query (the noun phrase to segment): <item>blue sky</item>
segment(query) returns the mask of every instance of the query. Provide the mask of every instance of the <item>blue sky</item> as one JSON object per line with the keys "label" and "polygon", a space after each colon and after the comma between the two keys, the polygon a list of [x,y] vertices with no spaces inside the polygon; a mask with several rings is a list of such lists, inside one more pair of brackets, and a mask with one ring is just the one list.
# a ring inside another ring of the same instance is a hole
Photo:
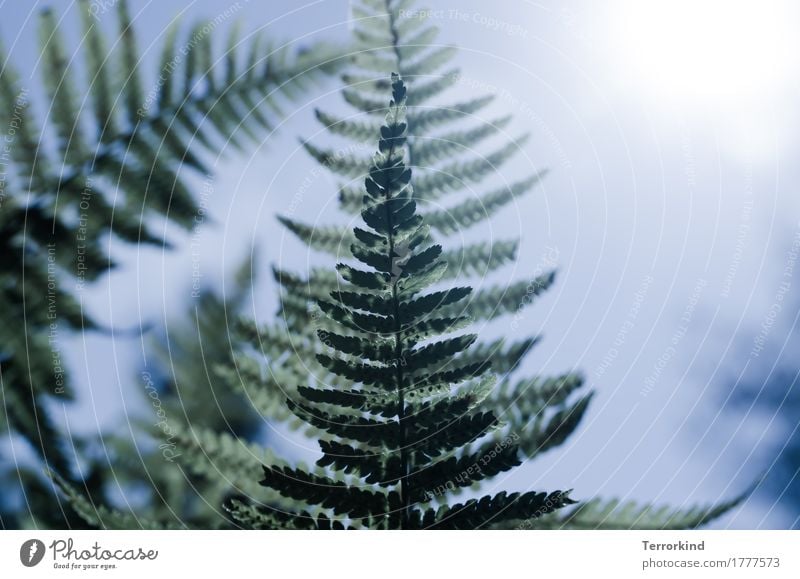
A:
{"label": "blue sky", "polygon": [[[729,497],[745,488],[769,460],[762,448],[774,434],[767,426],[770,417],[717,412],[736,381],[727,370],[747,355],[732,346],[755,335],[776,297],[787,252],[798,229],[798,114],[795,106],[798,84],[797,48],[780,28],[793,9],[779,2],[769,15],[747,2],[734,2],[730,11],[693,9],[681,1],[643,13],[625,10],[626,2],[486,2],[430,0],[443,41],[461,46],[462,92],[498,94],[487,116],[514,113],[510,134],[531,131],[531,139],[503,176],[509,182],[536,167],[551,169],[544,185],[469,235],[523,238],[518,264],[500,273],[496,281],[527,276],[547,254],[558,255],[558,284],[521,319],[519,334],[542,333],[544,338],[525,369],[546,374],[581,368],[598,392],[582,429],[563,449],[534,461],[502,482],[507,487],[574,487],[576,497],[603,495],[687,505]],[[223,290],[223,280],[254,241],[262,249],[263,273],[253,308],[263,319],[275,311],[275,289],[267,273],[269,263],[324,263],[282,232],[273,216],[287,211],[315,165],[299,147],[299,137],[314,138],[320,130],[313,117],[314,106],[343,110],[335,79],[293,106],[278,135],[248,156],[231,154],[220,160],[208,200],[211,218],[195,239],[170,231],[179,248],[170,252],[123,248],[123,268],[85,291],[84,300],[99,319],[125,327],[174,319],[190,300],[193,260],[199,259],[203,279]],[[67,414],[72,428],[88,431],[117,424],[124,410],[143,410],[132,392],[143,356],[137,340],[80,335],[71,341],[69,360],[87,396]],[[280,0],[267,3],[241,2],[237,14],[248,31],[261,25],[275,41],[346,40],[350,26],[346,0],[307,3]],[[78,42],[78,13],[73,2],[1,3],[0,32],[14,64],[36,76],[36,32],[31,10],[51,5],[65,18],[63,26],[72,47]],[[178,12],[189,22],[223,13],[231,3],[131,0],[140,45],[153,80],[163,32]],[[304,193],[295,215],[307,222],[331,220],[337,182],[320,175]],[[718,526],[778,527],[787,523],[779,511],[764,517],[770,505],[754,500]],[[719,51],[730,40],[720,29],[731,30],[748,21],[754,31],[747,52]],[[304,453],[311,443],[287,438],[282,447]],[[507,320],[486,329],[487,335],[510,333]],[[113,10],[97,12],[103,27],[114,27]],[[731,66],[726,55],[739,59],[737,74],[723,75]],[[770,338],[780,342],[790,328],[776,328]]]}

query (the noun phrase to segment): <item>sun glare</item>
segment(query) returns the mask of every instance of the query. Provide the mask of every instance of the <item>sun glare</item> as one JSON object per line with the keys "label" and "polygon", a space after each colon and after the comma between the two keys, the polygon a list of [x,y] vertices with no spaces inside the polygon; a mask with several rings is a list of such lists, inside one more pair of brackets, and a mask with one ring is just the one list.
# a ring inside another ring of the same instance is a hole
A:
{"label": "sun glare", "polygon": [[613,40],[625,65],[626,75],[661,97],[676,99],[728,104],[753,100],[760,101],[765,93],[778,89],[791,73],[796,57],[794,42],[798,11],[794,2],[774,0],[622,0],[613,16]]}

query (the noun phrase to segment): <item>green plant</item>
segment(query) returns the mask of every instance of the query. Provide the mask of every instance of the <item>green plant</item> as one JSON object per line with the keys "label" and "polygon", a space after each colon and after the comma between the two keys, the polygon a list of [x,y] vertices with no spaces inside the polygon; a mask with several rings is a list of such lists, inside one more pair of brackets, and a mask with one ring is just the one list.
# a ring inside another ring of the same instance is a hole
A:
{"label": "green plant", "polygon": [[[466,187],[491,179],[528,137],[523,134],[476,160],[476,149],[482,142],[501,137],[512,118],[505,115],[487,122],[474,120],[473,115],[488,105],[493,98],[483,97],[450,105],[434,104],[437,97],[458,82],[459,69],[440,70],[454,54],[454,48],[435,46],[437,31],[420,18],[402,20],[400,14],[410,3],[381,2],[354,5],[354,15],[358,20],[352,70],[343,74],[345,100],[357,109],[353,117],[339,118],[318,109],[316,115],[332,136],[346,140],[345,152],[304,142],[309,153],[334,174],[349,178],[352,184],[364,179],[371,161],[367,154],[360,156],[348,151],[362,149],[380,127],[374,119],[386,110],[381,96],[388,90],[385,70],[400,70],[411,87],[408,108],[407,164],[423,177],[417,180],[415,198],[437,241],[450,246],[441,256],[448,264],[443,279],[467,276],[475,279],[492,273],[515,259],[519,241],[477,242],[462,248],[455,234],[484,222],[519,196],[531,191],[547,172],[541,170],[513,184],[470,198]],[[335,385],[341,380],[315,359],[320,347],[315,330],[327,323],[313,316],[311,306],[339,285],[334,273],[322,267],[305,274],[275,268],[275,277],[282,287],[281,306],[275,321],[260,326],[243,319],[239,323],[251,346],[236,357],[235,367],[219,369],[220,379],[241,390],[264,417],[316,438],[322,431],[294,416],[282,401],[298,396],[296,385],[304,383],[309,371]],[[528,457],[560,444],[578,424],[587,407],[592,394],[579,395],[583,380],[579,373],[568,372],[556,377],[516,378],[516,370],[539,338],[532,336],[513,341],[503,338],[479,344],[461,357],[490,360],[500,382],[484,402],[486,409],[503,415]],[[471,295],[465,308],[476,322],[496,320],[517,313],[534,302],[554,281],[555,271],[534,271],[531,277],[509,285],[488,285]],[[313,249],[335,256],[348,255],[353,232],[342,226],[311,226],[286,216],[278,219]],[[348,214],[358,213],[362,196],[357,185],[344,184],[339,191],[340,207]],[[442,202],[456,196],[456,202],[447,208],[429,209],[431,201]],[[207,450],[195,444],[186,449],[187,454],[208,454]],[[470,120],[475,126],[462,128]]]}
{"label": "green plant", "polygon": [[[228,389],[225,383],[215,380],[215,367],[228,367],[241,339],[236,333],[225,331],[230,318],[243,308],[255,280],[249,257],[237,272],[224,299],[209,288],[198,291],[194,303],[146,342],[146,362],[135,380],[145,400],[145,412],[125,418],[135,425],[131,436],[112,431],[102,437],[102,449],[86,449],[83,455],[99,454],[94,463],[97,475],[104,483],[93,493],[84,492],[63,480],[58,481],[72,506],[91,527],[111,529],[152,528],[218,528],[230,525],[221,505],[236,486],[223,476],[193,476],[192,470],[204,466],[210,470],[216,466],[202,455],[187,457],[177,448],[181,441],[202,437],[204,442],[213,443],[204,432],[233,441],[256,441],[264,421],[240,393]],[[136,503],[120,504],[115,496],[138,496]]]}
{"label": "green plant", "polygon": [[595,501],[570,508],[573,501],[565,491],[501,494],[453,503],[453,497],[464,488],[480,488],[480,482],[520,465],[521,436],[493,410],[494,376],[488,372],[493,361],[484,349],[474,348],[477,335],[457,333],[475,320],[469,309],[470,287],[446,287],[448,264],[442,257],[442,247],[434,242],[424,216],[417,212],[417,195],[404,159],[407,150],[406,87],[396,76],[392,84],[393,98],[364,184],[361,217],[366,227],[353,228],[348,257],[362,265],[338,264],[338,286],[319,299],[311,317],[322,350],[314,357],[326,373],[307,376],[285,404],[301,419],[321,432],[319,443],[322,454],[314,470],[267,463],[261,485],[296,504],[289,512],[257,495],[230,501],[229,511],[240,524],[256,528],[378,528],[401,529],[446,528],[579,528],[692,527],[709,521],[735,506],[740,499],[713,508],[682,511],[647,507],[634,511],[629,504],[618,510],[615,502],[600,505]]}
{"label": "green plant", "polygon": [[295,468],[265,465],[262,484],[289,498],[321,510],[317,515],[284,514],[234,501],[231,508],[236,520],[255,527],[289,526],[318,528],[343,527],[346,520],[355,526],[397,529],[446,528],[477,528],[505,521],[533,519],[572,503],[566,491],[500,494],[437,509],[428,505],[436,496],[436,490],[448,483],[469,486],[520,464],[514,443],[468,477],[461,474],[491,455],[493,443],[485,435],[501,426],[495,413],[480,408],[491,391],[488,359],[463,359],[478,336],[455,333],[470,324],[464,301],[472,291],[467,287],[453,287],[436,291],[428,291],[443,278],[449,264],[441,259],[442,247],[431,242],[429,228],[417,210],[410,169],[403,162],[406,138],[406,89],[401,79],[393,77],[391,102],[365,186],[361,215],[365,228],[355,227],[350,251],[361,266],[338,264],[342,286],[317,304],[333,324],[333,329],[316,331],[330,352],[317,354],[317,361],[349,385],[341,387],[301,386],[297,398],[286,402],[299,417],[327,434],[319,443],[323,454],[316,464],[340,473],[342,481]]}
{"label": "green plant", "polygon": [[[532,269],[528,277],[509,284],[487,284],[490,275],[516,260],[520,239],[473,242],[463,247],[461,238],[469,229],[486,222],[520,196],[531,192],[547,173],[543,169],[505,186],[475,194],[472,189],[501,176],[500,171],[529,138],[524,133],[509,139],[505,129],[512,124],[508,114],[486,120],[476,116],[490,104],[494,97],[484,96],[451,104],[437,104],[437,99],[451,87],[456,92],[461,70],[449,65],[456,49],[437,43],[438,30],[425,21],[425,11],[411,11],[412,1],[372,0],[353,4],[353,14],[358,22],[352,69],[342,75],[344,99],[356,110],[354,116],[338,117],[318,110],[316,115],[330,133],[359,145],[379,128],[373,119],[386,110],[381,96],[387,89],[386,70],[397,70],[409,85],[407,163],[416,172],[415,199],[434,236],[444,247],[442,258],[449,266],[444,279],[482,279],[482,289],[473,294],[466,307],[476,322],[487,322],[516,315],[529,306],[555,282],[555,270]],[[593,394],[581,392],[585,382],[578,372],[567,372],[557,377],[517,377],[517,371],[538,340],[538,336],[528,336],[512,341],[504,337],[474,348],[477,359],[489,358],[500,382],[484,404],[501,416],[519,436],[522,450],[529,458],[561,444],[580,423]],[[285,320],[300,360],[308,360],[317,346],[310,332],[308,300],[327,296],[338,281],[326,270],[315,270],[307,277],[276,270],[276,278],[284,287],[281,316]],[[309,153],[333,173],[351,179],[339,188],[340,207],[349,214],[359,212],[361,200],[359,181],[366,173],[370,163],[369,155],[358,156],[304,142]],[[311,226],[283,216],[280,221],[313,249],[337,256],[347,255],[353,235],[345,226]],[[480,147],[494,139],[502,142],[481,155]]]}
{"label": "green plant", "polygon": [[[519,196],[529,192],[547,173],[541,170],[508,186],[474,195],[468,189],[489,180],[527,139],[525,134],[509,140],[502,134],[512,119],[505,115],[485,122],[474,117],[492,101],[491,95],[447,105],[437,104],[438,97],[457,84],[461,74],[457,68],[445,68],[455,49],[436,43],[437,30],[425,22],[426,11],[412,11],[413,1],[367,0],[353,4],[357,44],[351,70],[342,75],[344,99],[356,110],[353,116],[337,116],[317,110],[317,116],[331,134],[350,143],[342,150],[303,143],[310,154],[330,171],[350,181],[340,186],[339,205],[349,215],[362,210],[363,187],[356,185],[369,171],[371,159],[350,152],[379,131],[375,118],[386,111],[381,95],[389,88],[383,71],[398,69],[409,86],[407,114],[406,164],[415,171],[414,200],[434,239],[445,247],[440,258],[448,265],[441,280],[484,277],[516,259],[518,240],[473,243],[462,248],[454,235],[487,221]],[[506,338],[478,344],[456,356],[459,364],[489,362],[499,381],[480,403],[480,411],[493,413],[507,425],[493,435],[501,450],[515,457],[509,438],[524,458],[533,458],[564,443],[578,427],[594,393],[581,393],[584,383],[581,373],[569,372],[553,377],[518,377],[522,363],[538,340],[534,335],[511,342]],[[276,419],[276,399],[301,399],[308,374],[335,388],[347,387],[340,376],[316,357],[323,351],[316,332],[334,330],[329,320],[315,312],[314,303],[327,300],[341,283],[333,273],[320,267],[305,275],[275,269],[275,277],[283,288],[278,323],[260,329],[251,342],[257,358],[265,359],[270,372],[260,372],[251,355],[238,357],[235,379],[247,390],[271,402],[267,416]],[[611,528],[696,527],[724,514],[746,497],[746,493],[727,503],[687,509],[631,505],[600,499],[524,522],[525,528]],[[518,314],[553,284],[556,271],[534,271],[530,277],[508,285],[495,285],[471,294],[465,304],[445,306],[446,312],[467,314],[474,322],[487,322]],[[338,257],[348,257],[356,238],[346,226],[312,225],[284,216],[280,221],[312,249]],[[476,159],[476,149],[493,137],[506,139],[505,143]],[[318,422],[292,424],[314,438],[324,431]],[[437,497],[444,503],[462,490],[455,485]],[[456,198],[444,210],[439,206],[449,198]],[[274,344],[285,345],[276,356],[272,348]]]}
{"label": "green plant", "polygon": [[[210,174],[208,157],[255,143],[272,132],[284,106],[310,87],[312,82],[337,68],[337,51],[319,44],[298,52],[291,47],[268,47],[260,31],[241,39],[239,25],[231,26],[223,58],[216,64],[211,44],[224,17],[201,23],[184,32],[176,21],[165,35],[160,65],[149,92],[145,92],[138,48],[127,1],[116,2],[118,28],[112,47],[92,16],[89,0],[81,0],[82,39],[78,58],[70,59],[55,15],[49,8],[40,13],[41,74],[48,112],[41,125],[33,113],[34,91],[26,85],[0,48],[0,136],[4,137],[0,151],[0,278],[3,288],[0,294],[0,375],[4,412],[0,414],[0,432],[15,432],[31,446],[42,464],[19,463],[16,456],[0,455],[0,473],[6,489],[22,485],[29,506],[37,502],[30,495],[53,490],[49,481],[41,478],[41,466],[77,483],[76,462],[68,448],[77,442],[64,438],[52,414],[52,402],[69,403],[75,396],[61,349],[65,335],[75,331],[102,330],[85,309],[81,289],[118,265],[106,248],[108,238],[169,248],[170,244],[157,222],[165,219],[189,230],[195,226],[198,206],[190,190],[197,176]],[[72,526],[77,523],[47,497],[35,516],[44,526]],[[26,525],[24,509],[19,517],[10,512],[5,496],[0,502],[0,526]]]}
{"label": "green plant", "polygon": [[[511,119],[504,117],[468,128],[460,126],[492,100],[488,96],[449,106],[437,104],[438,97],[458,82],[458,70],[439,71],[454,49],[434,45],[436,33],[421,17],[403,18],[411,2],[369,0],[355,6],[357,46],[354,71],[344,75],[346,100],[357,109],[357,118],[316,113],[331,133],[359,146],[381,134],[384,142],[394,143],[399,135],[382,135],[377,117],[386,113],[387,70],[400,70],[409,84],[404,161],[416,174],[413,202],[403,206],[431,229],[418,244],[391,257],[366,247],[374,237],[359,238],[350,227],[312,226],[285,216],[281,221],[314,249],[346,259],[366,260],[373,271],[358,273],[346,266],[339,271],[353,287],[343,290],[337,274],[323,267],[303,275],[275,269],[282,291],[277,321],[263,325],[241,319],[233,329],[249,341],[232,362],[217,369],[217,380],[239,390],[264,418],[280,426],[288,425],[321,442],[323,457],[316,466],[286,463],[262,446],[196,423],[179,441],[183,468],[202,479],[231,481],[229,494],[239,495],[226,504],[240,525],[263,528],[394,527],[629,528],[687,528],[704,524],[734,507],[743,497],[715,506],[685,510],[626,504],[597,499],[569,507],[566,494],[527,494],[512,506],[508,494],[478,503],[454,501],[481,480],[562,444],[577,427],[592,395],[582,392],[583,378],[572,371],[556,377],[517,377],[522,362],[536,342],[536,337],[480,343],[467,336],[445,337],[424,354],[448,366],[437,373],[435,362],[419,368],[414,380],[436,379],[459,388],[429,392],[430,405],[404,398],[405,406],[424,406],[418,415],[385,414],[399,403],[397,388],[380,394],[380,384],[397,386],[397,364],[387,363],[392,345],[373,338],[387,330],[368,326],[390,316],[379,312],[387,303],[402,303],[402,297],[377,299],[375,284],[388,266],[403,266],[405,291],[421,291],[437,278],[443,286],[455,278],[487,276],[516,258],[517,240],[459,246],[453,233],[484,222],[520,195],[532,189],[545,173],[539,172],[510,186],[467,199],[464,183],[484,183],[525,139],[517,138],[476,160],[474,147],[493,136],[499,138]],[[531,277],[507,286],[498,284],[456,299],[465,289],[434,289],[442,300],[419,304],[440,318],[484,323],[517,313],[529,305],[554,282],[554,272],[533,272]],[[410,428],[429,426],[435,414],[449,409],[479,422],[451,432],[471,432],[478,438],[439,440],[441,452],[399,457],[397,439],[402,421]],[[359,184],[371,174],[371,159],[306,143],[307,150],[329,169]],[[345,183],[339,192],[340,207],[350,214],[364,213],[377,224],[372,205],[363,206],[365,189]],[[423,351],[429,344],[404,335],[400,349]],[[403,467],[439,465],[425,474],[403,476]],[[436,339],[458,325],[429,326],[428,339]],[[460,195],[448,209],[429,209],[429,203]],[[415,262],[427,274],[412,273]],[[481,456],[480,470],[469,461]],[[263,486],[256,482],[263,464]],[[489,366],[497,376],[496,386],[488,372]],[[404,260],[417,257],[410,270]],[[401,494],[404,477],[409,493]]]}

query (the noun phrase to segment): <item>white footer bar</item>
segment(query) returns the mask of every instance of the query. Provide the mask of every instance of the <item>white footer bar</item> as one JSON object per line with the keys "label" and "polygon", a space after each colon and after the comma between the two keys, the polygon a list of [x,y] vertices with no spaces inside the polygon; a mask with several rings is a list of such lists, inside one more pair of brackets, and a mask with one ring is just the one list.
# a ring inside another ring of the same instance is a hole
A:
{"label": "white footer bar", "polygon": [[261,577],[316,576],[327,579],[373,576],[382,579],[425,579],[429,577],[573,577],[581,573],[588,577],[729,577],[766,578],[800,577],[800,532],[794,531],[471,531],[375,532],[181,531],[32,531],[0,531],[0,577],[74,577],[85,576],[117,578],[168,577],[170,573],[202,572],[202,577],[257,576]]}

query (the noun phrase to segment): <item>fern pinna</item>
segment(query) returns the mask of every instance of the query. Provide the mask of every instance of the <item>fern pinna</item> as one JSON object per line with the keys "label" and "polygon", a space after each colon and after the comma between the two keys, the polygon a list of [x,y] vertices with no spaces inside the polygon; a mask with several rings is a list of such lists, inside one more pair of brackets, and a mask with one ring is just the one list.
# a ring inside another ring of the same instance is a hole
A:
{"label": "fern pinna", "polygon": [[[300,514],[298,526],[317,527],[346,524],[389,529],[478,528],[505,521],[534,519],[572,503],[566,491],[500,494],[437,508],[429,506],[439,488],[470,485],[520,464],[515,445],[490,462],[482,459],[492,451],[493,443],[485,443],[486,435],[498,427],[498,416],[479,407],[489,392],[485,381],[491,361],[473,360],[466,355],[477,336],[456,333],[471,322],[461,306],[472,290],[467,286],[429,291],[432,285],[442,280],[448,266],[417,208],[411,183],[412,170],[404,164],[407,124],[405,119],[406,89],[400,77],[392,75],[392,99],[364,189],[361,217],[365,226],[353,229],[352,256],[360,265],[338,264],[342,287],[318,302],[320,308],[334,324],[332,330],[318,329],[318,336],[331,352],[318,354],[317,361],[348,384],[340,387],[321,385],[299,387],[298,398],[287,402],[296,415],[327,434],[319,441],[323,455],[316,464],[349,476],[341,481],[290,467],[264,466],[263,485],[297,501],[325,509],[315,517]],[[234,503],[233,512],[241,521],[264,526],[291,515]],[[483,463],[470,477],[462,473]]]}

